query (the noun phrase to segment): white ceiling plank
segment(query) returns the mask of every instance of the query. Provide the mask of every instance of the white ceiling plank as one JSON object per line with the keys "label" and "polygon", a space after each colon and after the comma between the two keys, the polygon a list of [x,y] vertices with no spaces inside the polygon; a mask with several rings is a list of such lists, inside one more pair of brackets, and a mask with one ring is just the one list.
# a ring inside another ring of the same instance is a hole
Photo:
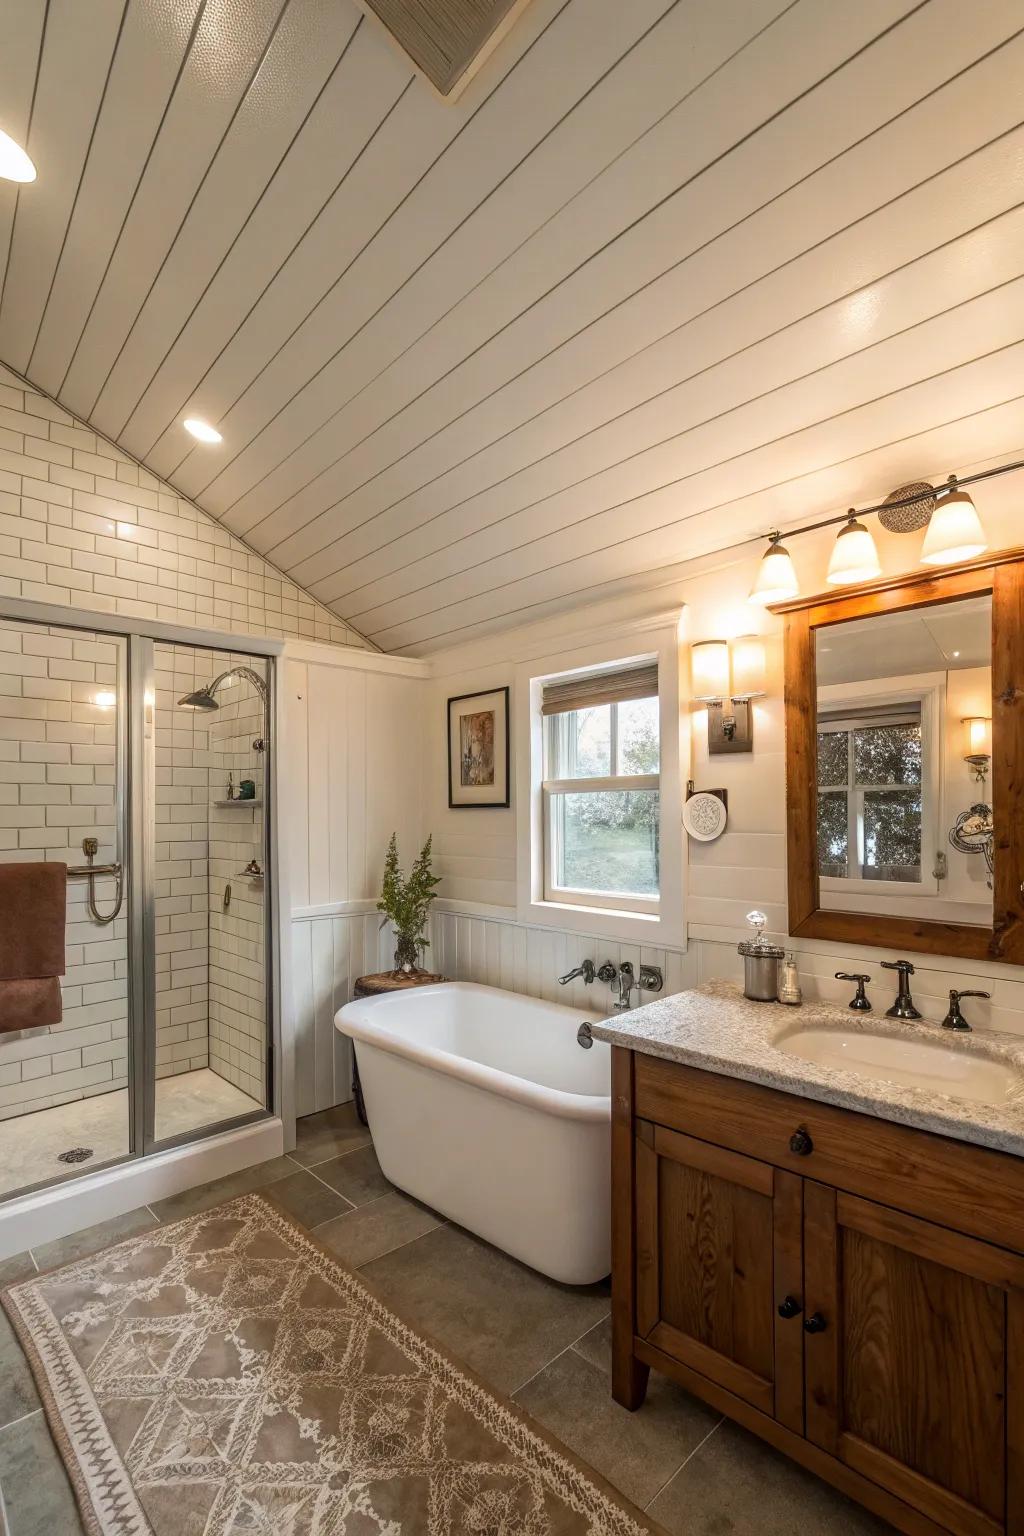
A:
{"label": "white ceiling plank", "polygon": [[[47,7],[46,0],[8,0],[5,12],[4,46],[0,51],[0,128],[22,146],[27,142]],[[0,292],[3,286],[19,189],[17,184],[4,180],[0,184]]]}
{"label": "white ceiling plank", "polygon": [[[386,605],[389,611],[419,614],[461,597],[479,580],[478,567],[501,557],[514,569],[519,558],[532,559],[538,542],[590,519],[602,508],[614,508],[729,463],[736,442],[753,445],[779,443],[833,418],[846,417],[863,405],[903,388],[910,395],[920,382],[995,353],[1007,340],[1024,336],[1024,277],[789,383],[769,384],[763,395],[729,407],[730,392],[743,391],[744,359],[681,387],[678,415],[682,421],[704,413],[696,425],[602,471],[596,467],[582,480],[459,540],[406,572],[406,581],[419,581],[420,587]],[[345,603],[357,626],[373,631],[382,617],[380,608],[359,610]],[[767,353],[781,354],[778,343],[766,345]],[[326,584],[313,583],[314,596]]]}
{"label": "white ceiling plank", "polygon": [[127,450],[169,468],[184,456],[190,441],[179,424],[186,404],[207,419],[217,419],[215,402],[203,394],[205,374],[339,189],[350,169],[409,82],[409,74],[391,49],[382,49],[362,22],[309,118],[253,214],[248,227],[215,274],[140,399],[120,438]]}
{"label": "white ceiling plank", "polygon": [[[505,295],[493,295],[487,283],[468,298],[485,336],[496,332],[500,356],[515,359],[509,373],[517,371],[537,355],[636,289],[638,276],[647,282],[679,259],[680,250],[693,249],[753,211],[898,112],[909,89],[916,100],[938,87],[957,66],[957,60],[923,58],[916,15],[842,70],[826,91],[812,92],[713,169],[710,175],[692,181],[621,240],[621,251],[608,247],[519,321],[527,335],[500,333],[487,302],[492,297],[499,322],[503,304],[515,307],[513,277],[504,273]],[[290,505],[268,531],[242,527],[244,516],[228,516],[231,528],[253,534],[261,548],[276,547],[283,522],[303,524],[324,505],[331,506],[327,528],[337,518],[333,503],[372,472],[375,443],[301,493],[299,507]],[[788,33],[782,51],[761,57],[778,30],[773,28],[749,51],[748,65],[767,90],[783,93],[754,100],[757,111],[768,111],[810,83],[795,64],[789,74],[784,65],[796,52]],[[655,165],[666,159],[685,182],[699,167],[708,142],[694,133],[703,115],[721,120],[724,110],[701,112],[701,92],[684,105],[696,114],[670,156],[650,156]],[[327,543],[320,526],[302,539],[302,554],[310,555]],[[528,261],[531,245],[516,264],[525,291],[537,280]],[[468,370],[478,395],[495,386],[471,365]],[[737,87],[726,69],[712,85],[735,96]],[[400,388],[416,373],[414,360],[404,358]],[[470,350],[482,332],[472,328],[458,345]],[[538,262],[540,272],[557,270],[558,244],[554,243],[550,269]],[[332,418],[327,441],[334,440],[342,424]],[[445,380],[442,398],[451,398],[451,377]],[[964,62],[975,56],[973,40],[965,49]],[[612,188],[603,202],[618,207]],[[370,496],[384,497],[387,491],[375,485]],[[979,35],[976,46],[984,49],[986,33]],[[550,224],[541,237],[554,241]],[[587,225],[581,215],[571,226]],[[567,224],[562,242],[572,238]],[[726,111],[729,133],[733,117]]]}
{"label": "white ceiling plank", "polygon": [[124,425],[182,325],[181,315],[190,314],[236,239],[247,237],[247,223],[350,39],[359,19],[353,7],[339,5],[337,0],[292,0],[285,10],[253,82],[162,266],[96,403],[95,413],[112,436],[122,437]]}
{"label": "white ceiling plank", "polygon": [[[328,599],[349,609],[358,627],[363,608],[417,589],[463,557],[462,543],[484,538],[484,530],[525,506],[550,507],[550,499],[567,486],[592,483],[602,466],[624,461],[652,443],[669,439],[696,420],[705,420],[830,365],[840,357],[876,347],[882,339],[955,307],[1016,276],[1021,267],[1013,254],[1014,242],[1024,249],[1024,207],[989,224],[861,290],[772,333],[770,339],[729,352],[730,341],[746,335],[751,305],[767,317],[774,308],[755,291],[747,295],[748,305],[727,305],[701,327],[690,327],[679,340],[689,366],[689,383],[672,386],[650,403],[616,419],[613,431],[598,428],[530,469],[511,476],[490,493],[470,498],[461,508],[365,560],[346,565],[336,576],[318,575],[304,563],[294,567],[295,577]],[[703,357],[720,350],[729,360],[701,367]],[[927,356],[920,355],[920,369],[929,372]],[[1007,298],[1003,292],[993,302],[997,307]],[[792,292],[785,296],[792,305],[799,297]]]}
{"label": "white ceiling plank", "polygon": [[[889,262],[901,267],[958,236],[962,228],[980,228],[1024,193],[1024,144],[1024,130],[1018,130],[806,251],[800,221],[787,219],[785,200],[772,209],[772,221],[757,220],[703,250],[687,269],[688,282],[647,292],[643,314],[616,316],[614,356],[624,352],[626,361],[556,398],[555,406],[544,409],[547,396],[594,371],[584,334],[568,359],[569,374],[559,365],[566,347],[526,377],[511,406],[498,397],[490,399],[483,423],[494,433],[494,445],[466,457],[463,442],[446,442],[436,478],[405,497],[395,496],[382,514],[368,513],[354,529],[318,553],[315,564],[299,560],[298,539],[274,552],[308,580],[346,565],[354,578],[401,565],[439,543],[449,515],[524,467],[678,381],[834,302],[882,279]],[[631,351],[655,326],[659,298],[667,320],[674,320],[685,303],[693,318],[682,318],[665,336]],[[838,190],[818,203],[821,212],[835,208],[837,222],[850,209],[841,189],[853,190],[846,177]],[[911,173],[916,169],[913,157],[897,161]],[[763,261],[770,268],[767,277],[756,276]],[[605,351],[595,339],[593,353],[602,358]],[[356,583],[333,589],[336,597]],[[461,423],[444,435],[451,440]],[[531,399],[540,409],[530,414]]]}
{"label": "white ceiling plank", "polygon": [[34,381],[53,394],[60,389],[75,343],[81,334],[169,100],[191,36],[200,0],[167,7],[162,0],[135,0],[128,9],[111,70],[109,83],[66,239],[27,369]]}
{"label": "white ceiling plank", "polygon": [[[523,589],[558,579],[576,591],[588,585],[588,562],[604,547],[618,547],[627,568],[640,555],[641,540],[650,535],[659,552],[656,560],[684,558],[692,551],[685,524],[693,514],[752,496],[759,487],[781,485],[835,463],[860,457],[878,442],[913,437],[1020,397],[1024,343],[1017,342],[998,352],[885,396],[694,473],[629,502],[626,517],[621,507],[600,509],[587,514],[585,530],[578,526],[541,534],[527,549],[521,547],[512,559],[491,561],[476,595],[455,601],[462,623],[511,612]],[[375,641],[390,650],[437,639],[450,624],[451,615],[441,609],[376,634]],[[730,520],[730,543],[774,525],[753,515],[749,526]],[[669,537],[668,529],[677,529],[679,539]]]}
{"label": "white ceiling plank", "polygon": [[[535,582],[524,583],[515,606],[464,626],[457,610],[447,633],[394,650],[417,656],[434,655],[467,646],[474,657],[493,650],[501,654],[508,631],[611,598],[624,603],[633,595],[647,606],[653,601],[667,608],[678,604],[677,586],[693,573],[691,563],[723,549],[717,524],[724,515],[736,526],[757,526],[759,518],[746,516],[747,502],[740,502],[624,543],[617,543],[587,558],[579,581],[547,582],[543,593]],[[878,449],[774,489],[775,516],[769,507],[760,528],[780,526],[779,511],[789,514],[794,526],[806,518],[840,514],[851,486],[858,488],[853,500],[863,502],[873,497],[880,485],[900,485],[923,474],[935,483],[952,461],[965,472],[1019,459],[1024,439],[1024,396],[1013,401]],[[1004,526],[1012,528],[1018,490],[1010,477],[981,486],[974,495],[986,518],[993,512]],[[804,568],[804,552],[798,543],[794,554],[804,591],[821,587],[822,573],[818,564]],[[735,594],[737,607],[742,607],[746,592],[739,586]],[[752,533],[752,549],[760,546],[761,532]],[[493,646],[485,644],[488,634],[495,636]],[[739,534],[729,548],[741,543]],[[1005,443],[1018,445],[1007,452]]]}
{"label": "white ceiling plank", "polygon": [[[385,56],[392,72],[400,72],[408,89],[380,104],[380,131],[366,146],[340,190],[267,291],[254,313],[243,316],[242,323],[202,378],[203,397],[232,437],[228,410],[302,324],[324,295],[342,281],[350,281],[349,270],[363,249],[399,215],[406,202],[437,161],[469,128],[490,97],[480,94],[489,85],[496,90],[489,66],[479,73],[457,104],[447,106],[416,81],[399,55],[373,28],[363,27],[359,42]],[[147,454],[147,459],[188,494],[197,494],[211,475],[210,460],[173,425]],[[547,20],[537,29],[537,18],[546,16],[543,4],[528,8],[536,26],[512,33],[523,53],[512,47],[502,62],[510,75],[545,41],[572,0],[547,0]]]}
{"label": "white ceiling plank", "polygon": [[[715,9],[713,20],[687,48],[693,28],[692,7],[677,3],[513,170],[363,329],[357,332],[316,383],[315,395],[306,390],[281,419],[281,429],[303,406],[302,432],[328,409],[329,426],[246,494],[238,525],[251,526],[339,454],[333,444],[349,434],[355,422],[336,403],[365,393],[365,385],[462,300],[464,293],[521,247],[564,209],[565,203],[595,181],[624,154],[629,158],[628,185],[639,173],[639,186],[674,174],[675,146],[663,148],[653,129],[691,92],[701,95],[701,85],[779,14],[783,0],[733,0]],[[604,222],[616,230],[629,216],[629,200],[603,199]],[[404,392],[408,376],[400,361],[395,366],[391,382]],[[336,326],[326,314],[327,335],[353,328],[344,313]],[[599,230],[582,237],[600,244],[605,235]],[[631,197],[647,200],[646,191],[633,187]],[[341,292],[337,297],[351,306],[351,296]]]}
{"label": "white ceiling plank", "polygon": [[25,371],[72,209],[123,14],[125,0],[98,0],[88,6],[77,6],[70,0],[51,4],[51,17],[46,32],[27,150],[37,168],[37,180],[20,188],[0,316],[0,356],[20,373]]}
{"label": "white ceiling plank", "polygon": [[139,311],[159,264],[167,253],[255,71],[280,13],[280,0],[208,0],[138,190],[61,389],[61,401],[102,428],[103,422],[91,414],[108,372]]}
{"label": "white ceiling plank", "polygon": [[636,0],[627,8],[613,0],[589,0],[586,7],[568,4],[546,34],[547,48],[531,51],[479,111],[473,134],[460,134],[382,231],[360,254],[346,275],[302,321],[288,343],[222,418],[236,455],[212,481],[204,464],[200,476],[193,473],[196,454],[175,475],[176,483],[203,493],[204,502],[219,512],[276,461],[272,456],[283,443],[286,452],[297,420],[319,424],[307,399],[289,399],[301,387],[319,398],[334,385],[329,369],[303,386],[337,349],[335,326],[347,339],[363,326],[511,170],[552,130],[573,104],[609,70],[633,42],[667,9],[672,0]]}
{"label": "white ceiling plank", "polygon": [[[725,197],[728,190],[743,194],[744,177],[733,177],[727,190],[711,177],[673,210],[675,263],[666,276],[585,330],[587,318],[602,300],[578,292],[579,284],[530,319],[530,334],[522,341],[511,332],[498,339],[499,358],[488,368],[480,355],[466,367],[467,381],[448,379],[448,388],[395,420],[388,429],[391,442],[407,450],[392,469],[367,482],[285,542],[272,536],[288,521],[268,523],[247,532],[255,545],[290,563],[329,547],[332,558],[358,558],[390,536],[418,526],[445,506],[446,486],[431,487],[424,497],[414,490],[483,443],[531,416],[566,385],[593,376],[737,290],[889,200],[948,165],[954,146],[966,149],[1019,121],[1024,107],[1024,46],[1021,42],[992,57],[969,86],[967,76],[898,118],[874,141],[865,142],[742,222],[742,212]],[[992,166],[975,165],[954,184],[972,204],[1000,208],[1024,195],[1020,144],[1012,154],[1000,154]],[[472,415],[429,441],[425,460],[410,453],[433,413],[442,420],[465,400]],[[847,247],[845,234],[831,255],[838,275],[849,264],[851,288],[871,274]],[[632,253],[618,261],[614,277],[624,283],[649,261],[638,234]],[[897,220],[890,220],[878,251],[884,254],[886,237],[907,248]],[[957,108],[976,100],[970,130],[958,125]],[[514,379],[508,393],[492,398],[495,375]],[[531,350],[545,359],[542,367],[528,372]],[[565,335],[574,339],[546,359],[546,352]],[[348,529],[360,530],[351,543],[342,545]],[[941,215],[932,224],[951,233]],[[487,404],[472,412],[471,402],[482,398]],[[358,467],[372,470],[363,453]],[[301,526],[303,508],[292,514]],[[326,547],[325,532],[337,537]]]}

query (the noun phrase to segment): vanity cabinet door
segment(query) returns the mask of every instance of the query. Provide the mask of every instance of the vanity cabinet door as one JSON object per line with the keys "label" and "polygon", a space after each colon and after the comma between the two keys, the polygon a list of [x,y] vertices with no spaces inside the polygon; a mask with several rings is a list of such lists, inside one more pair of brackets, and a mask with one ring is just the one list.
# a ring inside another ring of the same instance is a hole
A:
{"label": "vanity cabinet door", "polygon": [[744,1155],[638,1119],[636,1123],[636,1322],[638,1335],[654,1347],[800,1433],[803,1429],[803,1355],[800,1311],[802,1182],[799,1177]]}
{"label": "vanity cabinet door", "polygon": [[957,1536],[993,1536],[1024,1531],[1024,1488],[1020,1484],[1023,1343],[1024,1259],[1003,1250],[808,1180],[804,1192],[805,1297],[808,1320],[818,1325],[805,1337],[806,1437],[855,1470],[895,1494]]}

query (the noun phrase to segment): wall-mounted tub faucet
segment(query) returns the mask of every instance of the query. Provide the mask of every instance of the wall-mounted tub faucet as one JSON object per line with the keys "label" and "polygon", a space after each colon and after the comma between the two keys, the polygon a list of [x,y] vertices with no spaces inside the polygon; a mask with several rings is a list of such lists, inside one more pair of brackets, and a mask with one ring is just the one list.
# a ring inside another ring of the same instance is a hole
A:
{"label": "wall-mounted tub faucet", "polygon": [[564,986],[581,977],[586,985],[592,984],[596,974],[594,963],[589,959],[585,959],[580,964],[565,975],[558,978],[559,985]]}
{"label": "wall-mounted tub faucet", "polygon": [[614,1003],[614,1009],[621,1011],[629,1010],[631,1006],[630,999],[631,993],[636,985],[634,969],[630,962],[626,961],[619,964],[617,978],[618,996]]}

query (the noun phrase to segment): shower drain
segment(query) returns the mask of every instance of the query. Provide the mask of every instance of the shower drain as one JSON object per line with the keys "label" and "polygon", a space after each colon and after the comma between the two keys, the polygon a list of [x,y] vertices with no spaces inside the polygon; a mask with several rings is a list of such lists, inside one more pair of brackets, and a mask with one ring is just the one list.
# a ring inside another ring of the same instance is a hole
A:
{"label": "shower drain", "polygon": [[93,1148],[75,1147],[58,1154],[57,1160],[67,1164],[76,1164],[84,1162],[93,1156]]}

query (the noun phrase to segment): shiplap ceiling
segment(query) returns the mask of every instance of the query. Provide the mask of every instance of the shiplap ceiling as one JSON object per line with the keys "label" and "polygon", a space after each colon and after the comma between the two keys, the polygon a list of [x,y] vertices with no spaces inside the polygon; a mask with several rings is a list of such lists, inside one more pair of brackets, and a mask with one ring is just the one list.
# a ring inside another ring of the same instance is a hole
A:
{"label": "shiplap ceiling", "polygon": [[[343,0],[5,0],[0,26],[0,125],[28,147],[40,174],[31,187],[0,183],[0,358],[172,483],[385,650],[422,654],[592,598],[656,583],[667,567],[771,527],[875,497],[901,482],[1019,455],[1024,439],[1024,15],[1019,0],[863,0],[852,6],[829,0],[533,0],[455,104],[439,101],[371,16]],[[218,424],[224,443],[200,448],[180,426],[187,413]]]}

